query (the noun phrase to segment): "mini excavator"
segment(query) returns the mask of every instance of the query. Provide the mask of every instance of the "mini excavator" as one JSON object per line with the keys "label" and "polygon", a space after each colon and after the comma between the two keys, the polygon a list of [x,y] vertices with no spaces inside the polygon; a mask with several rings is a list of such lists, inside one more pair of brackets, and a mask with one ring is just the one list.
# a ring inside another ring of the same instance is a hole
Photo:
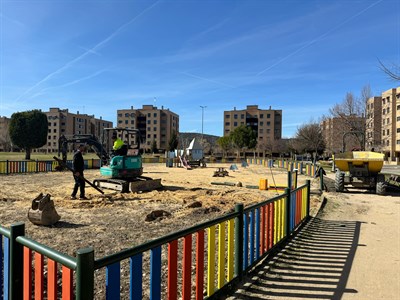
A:
{"label": "mini excavator", "polygon": [[[142,149],[140,149],[140,133],[138,129],[132,129],[116,127],[117,128],[103,128],[102,143],[95,136],[83,134],[79,135],[75,135],[70,138],[63,136],[59,139],[59,151],[58,155],[62,154],[62,161],[66,164],[67,153],[68,149],[68,144],[86,144],[90,146],[100,159],[101,163],[100,172],[102,178],[95,179],[93,183],[96,187],[115,190],[122,192],[137,192],[154,190],[162,187],[161,183],[161,179],[153,179],[148,177],[142,176],[143,172],[142,161]],[[111,136],[116,136],[125,142],[119,150],[112,150]]]}

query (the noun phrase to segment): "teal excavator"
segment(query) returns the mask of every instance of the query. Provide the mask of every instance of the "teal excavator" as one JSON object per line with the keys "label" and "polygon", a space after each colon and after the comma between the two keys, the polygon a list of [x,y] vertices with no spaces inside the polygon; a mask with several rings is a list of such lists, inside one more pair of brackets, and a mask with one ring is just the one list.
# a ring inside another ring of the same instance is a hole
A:
{"label": "teal excavator", "polygon": [[[95,152],[100,159],[101,163],[100,171],[101,177],[93,181],[93,184],[99,188],[111,189],[123,192],[136,192],[154,190],[162,187],[161,183],[161,179],[154,179],[143,176],[142,155],[142,149],[140,149],[140,133],[138,129],[132,129],[116,127],[117,128],[104,128],[101,142],[93,135],[82,134],[72,136],[70,139],[62,135],[59,140],[59,157],[62,153],[62,161],[66,164],[67,160],[68,144],[86,144]],[[124,143],[120,149],[116,150],[112,150],[112,136],[120,138]]]}

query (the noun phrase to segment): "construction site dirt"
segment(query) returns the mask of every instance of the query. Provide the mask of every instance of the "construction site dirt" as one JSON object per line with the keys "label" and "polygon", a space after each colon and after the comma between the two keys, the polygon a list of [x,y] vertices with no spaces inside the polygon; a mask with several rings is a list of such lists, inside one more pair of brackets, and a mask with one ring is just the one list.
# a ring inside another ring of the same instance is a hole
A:
{"label": "construction site dirt", "polygon": [[[86,194],[89,200],[71,200],[70,196],[74,182],[72,175],[69,171],[1,176],[0,185],[0,224],[5,227],[17,222],[25,222],[27,236],[36,241],[68,255],[75,256],[76,251],[81,248],[93,247],[95,251],[95,259],[100,258],[200,223],[233,211],[236,204],[243,203],[245,207],[276,196],[281,190],[262,190],[246,188],[246,186],[258,186],[260,179],[267,179],[271,185],[280,186],[287,185],[287,170],[254,165],[243,167],[237,164],[237,171],[230,170],[230,164],[208,164],[206,168],[197,168],[189,170],[182,168],[169,168],[162,164],[144,164],[144,175],[154,179],[161,178],[163,189],[140,193],[121,193],[107,189],[103,195],[87,185]],[[61,220],[51,226],[38,226],[29,222],[27,215],[33,199],[41,193],[50,194]],[[298,186],[305,184],[307,179],[311,180],[312,188],[319,189],[319,179],[303,176],[298,176]],[[85,176],[90,182],[99,177],[99,170],[85,170]],[[222,166],[230,173],[224,177],[213,177],[214,171]],[[311,210],[319,205],[320,196],[312,193],[311,202]],[[95,287],[98,300],[104,292],[103,287]],[[235,186],[239,181],[243,187]],[[221,183],[216,185],[211,182]]]}

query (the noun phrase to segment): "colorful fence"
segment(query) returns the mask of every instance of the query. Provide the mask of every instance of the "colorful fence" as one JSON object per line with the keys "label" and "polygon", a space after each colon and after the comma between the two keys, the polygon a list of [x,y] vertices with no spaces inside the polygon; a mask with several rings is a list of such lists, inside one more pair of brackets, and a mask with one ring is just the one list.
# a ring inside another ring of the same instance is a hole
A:
{"label": "colorful fence", "polygon": [[[15,174],[28,173],[49,172],[56,171],[56,167],[59,165],[57,161],[53,160],[43,161],[35,160],[37,161],[13,161],[7,160],[5,161],[0,161],[0,174],[6,174],[4,175]],[[100,168],[100,159],[89,159],[84,161],[86,169],[91,169]],[[72,166],[72,160],[67,160],[67,165]]]}
{"label": "colorful fence", "polygon": [[[218,296],[233,282],[241,279],[251,268],[291,234],[306,220],[309,214],[309,201],[310,181],[305,185],[291,191],[287,188],[284,194],[244,209],[242,204],[237,205],[234,212],[215,219],[100,259],[94,259],[94,250],[90,248],[77,251],[77,257],[70,257],[38,243],[24,236],[24,223],[13,225],[10,230],[0,226],[0,241],[4,240],[0,251],[1,273],[0,280],[1,294],[4,299],[60,299],[82,299],[89,300],[94,298],[94,286],[96,270],[105,270],[105,299],[113,299],[128,298],[128,295],[121,295],[121,290],[128,290],[129,299],[142,299],[143,297],[151,299],[202,299],[206,297],[212,298]],[[129,278],[124,278],[122,265],[129,266]],[[145,279],[149,283],[148,287],[143,283]],[[47,290],[43,289],[46,281]]]}

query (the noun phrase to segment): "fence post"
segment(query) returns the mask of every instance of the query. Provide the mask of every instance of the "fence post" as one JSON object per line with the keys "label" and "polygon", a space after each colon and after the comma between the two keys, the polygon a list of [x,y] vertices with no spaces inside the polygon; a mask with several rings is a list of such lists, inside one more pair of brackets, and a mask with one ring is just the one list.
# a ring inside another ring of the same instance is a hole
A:
{"label": "fence post", "polygon": [[287,187],[290,189],[291,189],[292,181],[291,177],[291,173],[292,172],[288,171],[288,183]]}
{"label": "fence post", "polygon": [[9,173],[9,160],[6,160],[6,175],[10,174]]}
{"label": "fence post", "polygon": [[10,246],[9,277],[9,299],[12,300],[23,299],[23,246],[16,241],[17,236],[24,236],[25,232],[25,224],[22,222],[17,222],[19,223],[12,224],[10,228]]}
{"label": "fence post", "polygon": [[307,203],[306,210],[307,208],[306,214],[307,212],[307,218],[311,217],[310,216],[310,182],[311,182],[310,180],[306,180],[307,190]]}
{"label": "fence post", "polygon": [[291,211],[290,202],[291,192],[290,188],[286,188],[285,190],[286,198],[286,217],[285,232],[285,236],[287,237],[289,236],[291,232],[290,223]]}
{"label": "fence post", "polygon": [[238,217],[236,217],[235,236],[235,275],[239,277],[240,282],[243,278],[243,225],[244,227],[243,220],[243,214],[244,208],[243,204],[237,204],[235,207],[235,212],[236,212],[240,213]]}
{"label": "fence post", "polygon": [[320,187],[321,193],[324,189],[324,178],[323,180],[324,173],[323,175],[324,171],[322,167],[319,169],[320,183]]}
{"label": "fence post", "polygon": [[36,159],[36,173],[40,172],[39,171],[38,164],[38,159]]}
{"label": "fence post", "polygon": [[90,247],[90,248],[79,249],[77,252],[77,258],[76,279],[76,300],[90,300],[94,299],[94,249]]}

